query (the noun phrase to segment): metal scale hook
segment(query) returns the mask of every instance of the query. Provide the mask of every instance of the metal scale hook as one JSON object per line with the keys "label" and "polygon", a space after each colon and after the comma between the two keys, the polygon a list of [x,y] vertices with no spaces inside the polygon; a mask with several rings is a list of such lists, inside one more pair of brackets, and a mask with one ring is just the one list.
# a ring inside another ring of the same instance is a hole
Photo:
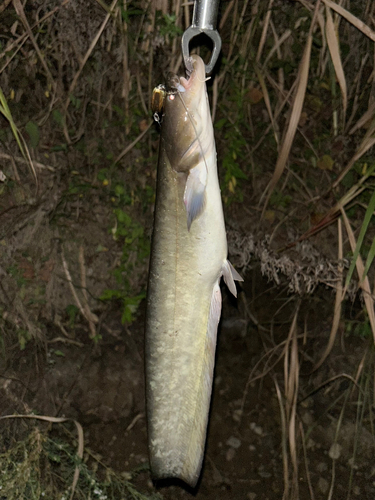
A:
{"label": "metal scale hook", "polygon": [[213,43],[213,49],[210,61],[205,66],[207,75],[211,73],[217,61],[221,48],[222,42],[219,34],[216,28],[217,22],[219,0],[195,0],[193,14],[192,25],[183,33],[182,40],[182,54],[185,63],[189,56],[189,42],[196,36],[203,33],[211,39]]}

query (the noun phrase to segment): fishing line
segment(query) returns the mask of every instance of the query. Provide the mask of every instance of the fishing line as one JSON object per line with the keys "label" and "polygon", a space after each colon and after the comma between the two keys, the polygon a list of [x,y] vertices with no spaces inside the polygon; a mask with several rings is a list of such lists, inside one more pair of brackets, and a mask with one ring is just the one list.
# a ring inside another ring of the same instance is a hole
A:
{"label": "fishing line", "polygon": [[177,94],[178,94],[185,109],[192,125],[194,129],[199,146],[200,147],[204,162],[206,168],[207,176],[208,174],[208,167],[206,161],[205,155],[197,130],[192,117],[186,105],[182,96],[182,93],[178,90],[177,89]]}

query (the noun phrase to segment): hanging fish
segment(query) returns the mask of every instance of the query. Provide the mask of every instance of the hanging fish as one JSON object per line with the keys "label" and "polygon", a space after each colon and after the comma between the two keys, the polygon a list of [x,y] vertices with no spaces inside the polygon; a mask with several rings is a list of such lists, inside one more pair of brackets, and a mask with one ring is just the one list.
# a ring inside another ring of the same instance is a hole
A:
{"label": "hanging fish", "polygon": [[222,301],[219,283],[222,276],[232,294],[236,296],[235,280],[243,281],[227,259],[227,242],[217,168],[215,142],[205,82],[205,65],[201,58],[195,55],[190,58],[191,73],[189,79],[174,77],[169,88],[156,87],[153,100],[156,118],[162,116],[155,213],[148,287],[146,325],[146,385],[150,464],[154,479],[173,477],[182,479],[192,487],[196,485],[200,474],[204,451],[212,387],[217,330],[221,312]]}

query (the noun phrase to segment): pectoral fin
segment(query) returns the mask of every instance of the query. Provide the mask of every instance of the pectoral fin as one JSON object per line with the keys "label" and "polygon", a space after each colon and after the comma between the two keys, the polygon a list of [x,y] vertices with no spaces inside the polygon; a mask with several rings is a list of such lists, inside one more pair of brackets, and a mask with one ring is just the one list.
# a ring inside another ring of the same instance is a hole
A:
{"label": "pectoral fin", "polygon": [[234,282],[234,280],[239,281],[243,281],[243,279],[239,274],[234,268],[228,260],[225,260],[222,269],[224,280],[230,291],[235,297],[237,297],[237,293],[236,286]]}
{"label": "pectoral fin", "polygon": [[186,183],[184,195],[184,202],[187,213],[187,226],[189,231],[193,221],[203,212],[205,205],[205,199],[206,195],[205,193],[207,178],[207,171],[204,163],[200,163],[195,167],[190,170]]}

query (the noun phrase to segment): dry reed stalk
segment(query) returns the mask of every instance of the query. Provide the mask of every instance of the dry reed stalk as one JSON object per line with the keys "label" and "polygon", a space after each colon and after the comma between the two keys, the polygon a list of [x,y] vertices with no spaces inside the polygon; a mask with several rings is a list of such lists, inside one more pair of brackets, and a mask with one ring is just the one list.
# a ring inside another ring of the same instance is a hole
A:
{"label": "dry reed stalk", "polygon": [[305,440],[305,436],[303,426],[301,421],[300,420],[299,425],[299,426],[303,450],[305,464],[306,476],[311,500],[315,500],[315,497],[312,485],[309,468],[308,466],[307,453]]}
{"label": "dry reed stalk", "polygon": [[341,219],[338,219],[338,273],[339,279],[336,286],[336,293],[333,318],[330,335],[327,346],[320,360],[315,365],[312,371],[317,370],[324,362],[331,351],[335,341],[340,322],[341,315],[342,305],[345,295],[343,292],[343,245],[342,226]]}
{"label": "dry reed stalk", "polygon": [[[338,216],[341,210],[347,205],[360,195],[366,188],[365,181],[371,176],[374,171],[374,167],[367,169],[367,171],[357,183],[349,189],[341,199],[330,209],[327,212],[317,224],[305,233],[296,241],[300,242],[307,239],[313,235],[317,233],[331,224]],[[293,242],[285,248],[290,248],[294,246],[297,242]],[[346,288],[343,293],[346,294]],[[328,192],[332,191],[330,189]]]}
{"label": "dry reed stalk", "polygon": [[375,42],[375,32],[371,28],[340,5],[329,0],[322,0],[325,4],[325,5],[329,7],[343,17],[354,26],[369,38]]}
{"label": "dry reed stalk", "polygon": [[349,118],[346,123],[346,126],[344,132],[345,134],[349,129],[349,135],[351,132],[351,124],[358,111],[361,92],[363,72],[366,64],[369,58],[369,54],[365,54],[361,59],[361,64],[358,72],[355,76],[351,90],[349,94],[349,98],[348,98],[351,103],[352,110]]}
{"label": "dry reed stalk", "polygon": [[[364,270],[364,265],[362,259],[359,254],[356,261],[356,266],[358,275],[360,280],[359,285],[361,287],[366,308],[373,336],[375,343],[375,323],[374,298],[371,293],[368,276],[361,280]],[[341,213],[343,217],[345,226],[348,236],[351,248],[353,253],[354,253],[356,246],[356,240],[349,221],[343,208],[341,208]]]}
{"label": "dry reed stalk", "polygon": [[[15,46],[17,41],[17,47],[14,51],[10,50],[11,55],[7,57],[5,64],[0,68],[0,74],[4,72],[4,71],[10,63],[16,56],[23,46],[28,39],[28,37],[26,33],[22,34],[13,45],[12,43],[11,46]],[[5,49],[2,55],[5,55]],[[8,52],[7,46],[6,48],[6,52]]]}
{"label": "dry reed stalk", "polygon": [[365,126],[368,122],[374,118],[375,112],[375,101],[370,104],[370,106],[364,114],[360,117],[356,123],[349,131],[350,135],[354,134],[357,130]]}
{"label": "dry reed stalk", "polygon": [[287,427],[285,411],[284,404],[281,392],[276,378],[274,378],[274,382],[280,411],[281,427],[282,441],[281,439],[282,450],[283,468],[284,488],[282,500],[288,500],[290,487],[289,480],[289,463],[287,443]]}
{"label": "dry reed stalk", "polygon": [[351,392],[351,397],[353,394],[355,389],[358,388],[358,383],[361,376],[364,370],[365,363],[367,354],[367,350],[366,350],[362,357],[360,362],[359,362],[354,380],[355,380],[355,385],[354,383]]}
{"label": "dry reed stalk", "polygon": [[260,204],[265,199],[262,214],[263,219],[268,202],[273,191],[285,168],[297,129],[301,114],[307,85],[309,70],[313,31],[315,26],[317,13],[320,5],[320,0],[316,4],[314,14],[311,23],[303,56],[300,65],[297,80],[296,92],[287,130],[280,151],[272,178],[260,199]]}
{"label": "dry reed stalk", "polygon": [[373,119],[371,124],[366,133],[361,143],[356,152],[350,160],[346,166],[332,185],[331,189],[335,189],[338,185],[353,166],[367,151],[375,145],[375,119]]}
{"label": "dry reed stalk", "polygon": [[[240,409],[242,415],[243,413],[245,404],[249,388],[254,382],[263,378],[272,371],[283,358],[284,358],[288,348],[288,340],[286,340],[268,350],[261,358],[252,369],[247,380],[243,393]],[[266,365],[263,370],[260,374],[253,376],[258,370],[260,366],[264,361],[266,359]],[[271,363],[267,366],[271,360],[273,356],[276,356],[278,352],[281,347],[283,347],[282,351],[277,357],[275,361]],[[303,338],[303,334],[297,337],[299,338]]]}
{"label": "dry reed stalk", "polygon": [[90,333],[90,339],[95,338],[96,334],[96,329],[95,324],[99,321],[96,315],[92,313],[88,306],[86,290],[86,276],[84,262],[83,248],[81,245],[80,249],[79,260],[80,267],[81,281],[82,289],[84,285],[83,300],[84,304],[82,305],[74,286],[70,272],[63,252],[61,252],[61,256],[64,270],[69,286],[76,304],[82,315],[87,321],[89,325]]}
{"label": "dry reed stalk", "polygon": [[0,7],[0,14],[6,9],[12,0],[4,0],[4,1]]}
{"label": "dry reed stalk", "polygon": [[296,428],[296,413],[298,396],[299,376],[298,344],[297,339],[297,322],[299,305],[298,303],[293,319],[288,336],[284,359],[284,375],[285,397],[285,409],[286,423],[288,427],[288,436],[289,452],[293,470],[291,486],[291,495],[290,500],[296,500],[300,497],[298,493],[299,487]]}
{"label": "dry reed stalk", "polygon": [[[172,48],[170,56],[170,67],[173,68],[173,73],[177,73],[182,61],[180,38],[175,37],[172,42]],[[182,27],[182,15],[181,0],[173,0],[174,16],[175,14],[176,24],[177,26]],[[167,6],[167,0],[164,0]]]}
{"label": "dry reed stalk", "polygon": [[[358,395],[357,404],[356,420],[355,435],[353,446],[353,450],[352,455],[350,459],[350,475],[347,489],[348,491],[346,500],[350,500],[351,496],[352,487],[355,465],[355,460],[357,455],[359,439],[356,438],[360,436],[363,425],[365,411],[368,402],[371,415],[371,402],[369,397],[370,389],[369,385],[370,381],[370,377],[365,374],[364,375],[361,380],[362,384],[364,380],[364,386],[362,390]],[[367,348],[365,355],[367,358],[368,350]]]}
{"label": "dry reed stalk", "polygon": [[[299,375],[297,321],[299,304],[298,304],[285,344],[285,349],[283,349],[284,363],[284,398],[282,395],[276,378],[274,376],[274,382],[280,410],[281,424],[283,469],[284,483],[283,500],[298,500],[299,496],[299,485],[296,436],[296,412],[298,395]],[[289,459],[291,462],[293,472],[291,481],[289,467]]]}
{"label": "dry reed stalk", "polygon": [[347,90],[346,81],[341,60],[340,51],[337,32],[335,29],[330,8],[326,4],[326,34],[327,42],[333,64],[338,82],[341,90],[343,103],[343,123],[345,123],[345,119],[347,107]]}
{"label": "dry reed stalk", "polygon": [[[278,146],[280,141],[279,137],[278,130],[279,129],[273,112],[272,111],[271,103],[267,87],[263,77],[262,73],[255,63],[254,69],[258,78],[258,80],[262,90],[264,101],[271,123],[270,127],[272,127],[276,143]],[[263,134],[263,138],[265,138],[267,134]]]}
{"label": "dry reed stalk", "polygon": [[256,13],[258,12],[259,4],[260,0],[256,0],[258,1],[251,8],[252,16],[242,40],[240,51],[241,56],[246,60],[246,64],[252,61],[249,55],[250,51],[249,46],[253,35],[255,31],[254,28],[256,21]]}
{"label": "dry reed stalk", "polygon": [[[79,68],[74,77],[70,85],[68,92],[68,96],[65,103],[64,109],[64,113],[66,117],[66,115],[69,105],[71,101],[70,96],[74,91],[82,71],[87,61],[91,55],[107,24],[114,11],[116,5],[119,0],[113,0],[105,17],[97,33],[91,43],[89,48],[83,58],[80,64]],[[70,138],[69,133],[67,128],[66,119],[64,119],[64,135],[69,145],[72,142]]]}
{"label": "dry reed stalk", "polygon": [[[338,458],[337,454],[334,450],[334,447],[338,445],[338,440],[339,434],[342,424],[346,406],[348,402],[350,394],[350,391],[346,391],[345,395],[345,399],[343,403],[340,411],[340,415],[337,422],[334,439],[334,443],[332,445],[330,450],[329,455],[332,461],[332,465],[331,482],[330,489],[328,495],[327,500],[331,500],[334,498],[333,495],[336,476],[336,462]],[[351,379],[353,377],[346,376]]]}
{"label": "dry reed stalk", "polygon": [[13,0],[14,7],[18,16],[21,20],[24,27],[32,43],[40,61],[46,73],[48,80],[51,85],[54,85],[54,80],[46,63],[33,34],[27,19],[24,11],[23,6],[20,0]]}
{"label": "dry reed stalk", "polygon": [[292,30],[288,29],[279,37],[278,37],[274,24],[271,19],[270,24],[273,35],[275,39],[275,43],[267,55],[263,63],[262,64],[262,70],[265,71],[268,64],[268,63],[276,51],[279,60],[282,60],[282,54],[280,49],[281,47],[288,38],[292,35]]}
{"label": "dry reed stalk", "polygon": [[221,32],[226,22],[233,7],[235,0],[231,0],[228,4],[224,13],[221,18],[219,25],[219,31]]}
{"label": "dry reed stalk", "polygon": [[[129,106],[129,99],[131,88],[131,78],[128,61],[128,23],[126,19],[122,23],[123,30],[122,43],[122,60],[123,78],[122,97],[124,101],[125,132],[127,136],[130,131]],[[127,10],[127,0],[123,0],[122,7],[126,16]],[[117,14],[120,22],[121,22],[122,16],[121,7],[119,6],[117,10]]]}
{"label": "dry reed stalk", "polygon": [[186,30],[191,24],[191,19],[189,6],[194,2],[190,2],[186,1],[180,6],[184,8],[184,29]]}
{"label": "dry reed stalk", "polygon": [[267,11],[263,25],[263,27],[261,37],[259,42],[257,54],[255,59],[258,64],[263,50],[267,35],[268,28],[270,23],[271,15],[272,11],[272,7],[274,0],[269,0]]}
{"label": "dry reed stalk", "polygon": [[[12,156],[8,155],[11,162],[13,170],[14,177],[16,180],[16,181],[20,183],[21,181],[18,171],[17,166],[15,160]],[[4,179],[5,181],[5,178]]]}
{"label": "dry reed stalk", "polygon": [[114,161],[114,165],[116,164],[139,142],[148,131],[152,125],[154,121],[150,121],[145,129],[138,135],[136,139],[129,144],[117,157]]}
{"label": "dry reed stalk", "polygon": [[80,245],[79,250],[79,258],[78,256],[80,270],[81,284],[81,289],[83,297],[83,303],[85,313],[85,317],[89,323],[90,327],[91,335],[95,336],[96,332],[95,323],[98,323],[98,317],[90,310],[88,302],[87,286],[86,279],[86,270],[84,254],[84,249],[83,245]]}
{"label": "dry reed stalk", "polygon": [[[223,71],[218,77],[218,82],[219,88],[223,84],[226,74],[236,61],[239,55],[232,57],[236,45],[240,27],[242,26],[244,16],[246,12],[248,6],[249,0],[245,0],[243,7],[240,14],[238,19],[238,0],[235,0],[234,5],[234,13],[232,21],[231,36],[228,53],[226,57],[229,62],[225,66]],[[260,0],[257,0],[259,4]]]}
{"label": "dry reed stalk", "polygon": [[[148,40],[148,56],[149,60],[148,71],[148,108],[151,109],[151,105],[153,86],[153,58],[154,50],[151,43],[150,44]],[[152,33],[155,29],[156,13],[156,9],[153,1],[150,0],[149,4],[151,9],[150,15],[148,20],[149,32]]]}
{"label": "dry reed stalk", "polygon": [[141,82],[141,76],[140,69],[138,66],[136,72],[137,89],[138,93],[141,103],[142,108],[146,116],[149,116],[149,111],[146,104],[143,94],[143,92]]}
{"label": "dry reed stalk", "polygon": [[[273,113],[274,119],[274,120],[277,124],[277,120],[283,110],[285,105],[289,102],[291,96],[295,88],[296,82],[294,82],[291,88],[286,95],[283,100],[276,108],[275,112]],[[253,147],[251,151],[252,151],[253,154],[261,145],[266,138],[269,132],[273,126],[272,122],[267,128],[258,141]],[[281,89],[279,89],[277,85],[273,86],[278,89],[281,94]],[[267,76],[268,80],[272,82],[272,81],[267,73]]]}

